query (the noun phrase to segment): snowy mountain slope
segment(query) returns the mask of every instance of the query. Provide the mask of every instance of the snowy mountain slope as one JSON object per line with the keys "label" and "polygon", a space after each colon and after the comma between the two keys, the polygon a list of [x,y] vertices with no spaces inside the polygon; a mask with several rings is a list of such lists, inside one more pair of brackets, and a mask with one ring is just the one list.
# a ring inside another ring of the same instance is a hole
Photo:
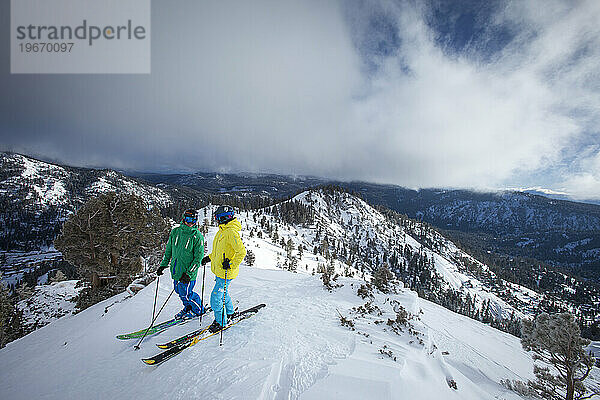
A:
{"label": "snowy mountain slope", "polygon": [[[310,206],[314,211],[314,223],[301,225],[285,223],[265,210],[247,211],[238,217],[244,226],[245,240],[250,240],[249,248],[257,253],[257,265],[269,260],[270,255],[265,258],[258,249],[264,246],[273,250],[278,258],[275,265],[282,265],[285,258],[285,252],[279,243],[275,243],[260,221],[264,218],[269,224],[278,226],[278,237],[293,241],[296,248],[301,244],[307,249],[299,263],[298,271],[316,272],[319,263],[326,264],[326,258],[321,254],[314,254],[314,248],[321,246],[322,239],[327,236],[329,246],[336,249],[336,271],[341,275],[355,277],[368,277],[386,259],[397,258],[399,265],[395,272],[402,276],[402,270],[414,253],[424,255],[431,260],[444,286],[471,296],[477,307],[481,309],[487,301],[494,316],[507,319],[513,315],[520,318],[525,316],[523,307],[533,309],[542,296],[513,283],[507,291],[513,304],[510,304],[493,291],[488,284],[479,280],[473,272],[473,268],[485,271],[486,276],[496,277],[487,267],[459,249],[453,243],[433,232],[427,233],[436,244],[436,251],[426,246],[409,234],[409,230],[388,218],[359,198],[347,193],[340,192],[328,193],[321,189],[302,193],[291,200]],[[262,231],[262,238],[248,238],[249,230]],[[212,215],[213,207],[200,211],[200,219]]]}
{"label": "snowy mountain slope", "polygon": [[59,232],[61,223],[72,213],[91,197],[110,191],[122,193],[134,194],[144,199],[150,206],[165,207],[173,204],[180,194],[139,181],[110,170],[100,170],[62,166],[37,160],[22,155],[2,152],[0,156],[0,248],[0,269],[3,273],[3,281],[8,284],[14,284],[23,277],[24,272],[30,272],[36,269],[47,268],[51,264],[60,260],[61,256],[52,246],[53,241]]}
{"label": "snowy mountain slope", "polygon": [[134,194],[144,199],[150,206],[165,207],[171,205],[179,194],[130,178],[111,170],[103,170],[67,167],[41,161],[18,154],[1,152],[0,158],[0,247],[6,251],[24,251],[29,252],[49,248],[60,230],[60,225],[68,216],[82,205],[90,198],[99,194],[111,191],[122,193]]}
{"label": "snowy mountain slope", "polygon": [[35,287],[33,295],[29,298],[21,301],[17,303],[17,307],[23,312],[23,322],[27,331],[43,326],[66,315],[72,314],[75,310],[75,298],[83,287],[76,287],[78,280],[69,280],[67,281],[55,282],[47,285],[43,284]]}
{"label": "snowy mountain slope", "polygon": [[25,200],[22,205],[33,210],[40,210],[55,206],[67,211],[71,211],[91,196],[110,191],[124,192],[137,195],[145,199],[150,205],[165,206],[172,202],[170,195],[163,190],[154,186],[140,182],[111,170],[100,170],[66,167],[37,160],[19,154],[7,153],[0,153],[0,168],[2,172],[2,179],[0,183],[0,194],[9,201]]}
{"label": "snowy mountain slope", "polygon": [[[242,225],[241,234],[246,248],[254,253],[256,258],[255,265],[258,269],[262,267],[288,269],[286,258],[286,251],[280,242],[269,236],[266,230],[262,230],[259,222],[254,222],[254,218],[264,218],[272,224],[276,224],[274,216],[262,214],[261,210],[238,213],[237,218]],[[300,244],[306,248],[310,246],[312,250],[313,231],[312,227],[305,227],[288,224],[279,224],[277,232],[279,240],[292,241],[296,250]],[[297,271],[307,273],[316,273],[320,266],[325,265],[326,259],[322,256],[306,250],[298,262]],[[338,260],[334,262],[335,273],[346,274],[350,276],[365,276],[360,271]],[[200,222],[205,218],[211,218],[216,206],[203,207],[199,212]],[[208,230],[207,238],[212,238],[218,229],[211,226]],[[207,246],[207,251],[211,252],[211,247]],[[254,232],[261,232],[260,237]]]}
{"label": "snowy mountain slope", "polygon": [[[518,395],[506,391],[497,382],[502,378],[531,378],[532,360],[521,348],[518,339],[418,298],[413,291],[404,290],[398,295],[375,294],[373,303],[381,309],[382,315],[357,316],[351,309],[365,303],[356,293],[361,281],[349,278],[339,278],[344,286],[329,294],[316,276],[242,266],[240,275],[231,286],[231,294],[243,307],[265,302],[268,306],[255,316],[226,332],[223,347],[218,347],[218,339],[202,342],[163,364],[155,367],[145,366],[139,359],[158,352],[154,345],[194,329],[195,322],[173,328],[157,336],[147,339],[139,352],[132,351],[133,342],[116,341],[114,335],[142,327],[148,323],[155,287],[153,283],[133,297],[122,301],[124,295],[117,296],[75,315],[63,318],[10,344],[0,351],[0,363],[11,368],[0,369],[0,397],[8,399],[122,399],[150,397],[224,399],[342,398],[415,399],[518,399]],[[414,325],[419,334],[395,333],[386,325],[374,321],[395,318],[393,308],[399,305],[411,312],[422,313]],[[343,315],[355,318],[355,331],[339,325],[338,309]],[[171,281],[161,278],[159,300],[165,301],[171,289]],[[181,304],[173,298],[164,310],[164,318],[177,312]],[[456,382],[457,390],[451,389],[448,382]],[[379,350],[392,352],[395,360]],[[204,318],[203,324],[209,324],[213,318]],[[115,302],[105,314],[105,306]]]}

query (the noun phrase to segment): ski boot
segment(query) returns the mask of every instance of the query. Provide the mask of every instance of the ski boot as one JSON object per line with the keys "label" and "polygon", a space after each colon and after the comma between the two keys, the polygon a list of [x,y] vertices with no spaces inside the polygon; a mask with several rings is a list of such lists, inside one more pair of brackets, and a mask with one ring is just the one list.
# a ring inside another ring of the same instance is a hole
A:
{"label": "ski boot", "polygon": [[208,330],[211,333],[215,333],[220,331],[220,330],[224,328],[215,320],[209,327]]}
{"label": "ski boot", "polygon": [[181,320],[186,319],[191,317],[187,314],[191,314],[191,307],[189,306],[187,306],[174,316],[175,319],[177,320]]}

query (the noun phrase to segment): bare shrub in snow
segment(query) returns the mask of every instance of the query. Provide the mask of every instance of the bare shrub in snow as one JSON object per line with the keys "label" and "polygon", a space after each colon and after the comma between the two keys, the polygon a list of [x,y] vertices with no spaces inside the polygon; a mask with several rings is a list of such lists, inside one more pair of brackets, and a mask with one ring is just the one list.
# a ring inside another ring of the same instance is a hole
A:
{"label": "bare shrub in snow", "polygon": [[368,314],[377,316],[381,316],[383,313],[382,311],[377,305],[373,304],[373,301],[369,301],[362,305],[357,307],[353,307],[353,311],[354,311],[362,317],[364,317]]}
{"label": "bare shrub in snow", "polygon": [[337,311],[339,316],[340,322],[341,325],[347,327],[353,331],[355,330],[355,325],[352,319],[347,318],[340,313],[338,309]]}
{"label": "bare shrub in snow", "polygon": [[65,281],[67,278],[64,273],[60,270],[58,270],[55,274],[51,280],[52,283]]}
{"label": "bare shrub in snow", "polygon": [[326,270],[321,274],[321,278],[325,289],[331,292],[335,289],[341,287],[342,285],[336,282],[339,276],[340,275],[334,274],[333,275],[330,271]]}
{"label": "bare shrub in snow", "polygon": [[391,350],[387,345],[384,345],[380,350],[379,348],[379,353],[388,357],[394,360],[395,361],[397,361],[397,358]]}
{"label": "bare shrub in snow", "polygon": [[538,398],[534,390],[525,382],[518,380],[513,380],[507,379],[502,381],[501,379],[500,384],[507,389],[515,392],[522,397],[529,398]]}
{"label": "bare shrub in snow", "polygon": [[373,293],[373,286],[369,283],[364,283],[366,284],[361,284],[361,285],[357,291],[357,295],[363,299],[363,300],[369,298],[369,299],[373,299],[374,298]]}

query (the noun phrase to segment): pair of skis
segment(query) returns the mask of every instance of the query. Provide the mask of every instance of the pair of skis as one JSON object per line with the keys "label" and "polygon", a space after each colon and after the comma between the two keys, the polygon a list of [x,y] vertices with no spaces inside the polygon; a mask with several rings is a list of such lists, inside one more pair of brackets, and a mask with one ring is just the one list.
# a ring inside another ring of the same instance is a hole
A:
{"label": "pair of skis", "polygon": [[[158,347],[166,350],[150,358],[142,359],[143,362],[148,365],[157,365],[171,358],[180,353],[187,348],[192,346],[221,332],[220,330],[212,333],[208,331],[208,327],[205,327],[163,344],[157,344]],[[260,304],[258,305],[237,313],[234,318],[230,321],[221,329],[225,330],[238,323],[253,316],[262,308],[266,306],[265,304]]]}
{"label": "pair of skis", "polygon": [[[122,340],[135,339],[143,337],[147,330],[146,336],[151,336],[159,333],[173,326],[184,324],[190,321],[196,320],[198,317],[182,319],[175,319],[175,318],[153,326],[150,328],[145,328],[141,330],[125,334],[117,335],[116,338]],[[211,311],[211,307],[205,307],[203,315]]]}

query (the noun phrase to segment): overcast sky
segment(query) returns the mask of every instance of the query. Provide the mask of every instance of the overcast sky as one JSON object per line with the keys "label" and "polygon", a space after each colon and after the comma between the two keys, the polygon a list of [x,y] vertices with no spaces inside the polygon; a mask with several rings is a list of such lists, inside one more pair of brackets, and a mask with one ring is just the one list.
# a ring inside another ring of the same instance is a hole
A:
{"label": "overcast sky", "polygon": [[152,73],[148,75],[9,75],[9,0],[2,0],[0,8],[2,62],[0,66],[0,131],[2,148],[81,166],[99,166],[142,171],[238,171],[282,173],[390,183],[411,187],[503,188],[536,186],[569,193],[576,199],[600,199],[600,1],[367,1],[195,1],[152,1]]}

